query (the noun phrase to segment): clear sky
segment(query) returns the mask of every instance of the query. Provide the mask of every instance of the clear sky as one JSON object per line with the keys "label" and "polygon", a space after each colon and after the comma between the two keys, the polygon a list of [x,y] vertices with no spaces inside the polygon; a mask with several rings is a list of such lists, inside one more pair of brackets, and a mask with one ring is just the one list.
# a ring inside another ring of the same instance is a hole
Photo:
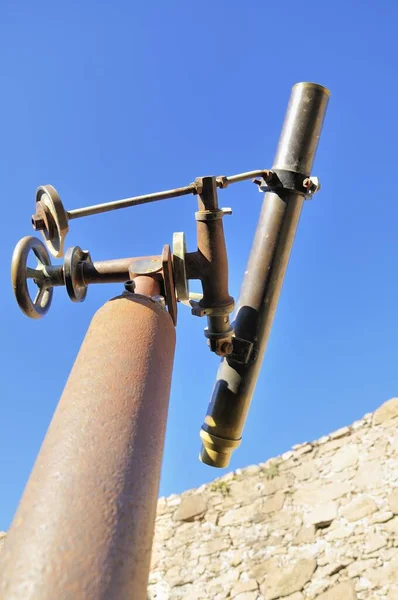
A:
{"label": "clear sky", "polygon": [[[398,5],[391,1],[280,2],[220,0],[150,2],[106,1],[36,2],[3,0],[0,11],[1,97],[0,159],[3,196],[1,248],[1,343],[0,530],[9,524],[91,317],[101,304],[121,290],[121,286],[98,286],[90,289],[85,304],[71,304],[64,290],[56,290],[50,313],[40,321],[29,320],[19,311],[11,291],[9,270],[13,247],[21,237],[32,234],[30,223],[36,186],[51,183],[57,188],[67,209],[188,184],[197,176],[227,174],[271,166],[291,87],[296,81],[313,81],[331,88],[331,99],[313,173],[322,179],[322,191],[305,205],[268,348],[240,448],[234,452],[231,469],[263,461],[299,442],[314,439],[361,417],[397,393],[398,286],[397,265],[397,31]],[[178,338],[160,495],[176,493],[210,480],[223,473],[198,463],[199,435],[219,360],[209,352],[203,335],[204,322],[181,307]],[[67,245],[89,249],[94,260],[159,253],[163,244],[171,242],[173,231],[185,231],[191,251],[195,246],[195,198],[187,197],[72,222]],[[234,215],[225,219],[232,294],[237,297],[262,199],[252,183],[244,183],[220,192],[221,205],[233,207]]]}

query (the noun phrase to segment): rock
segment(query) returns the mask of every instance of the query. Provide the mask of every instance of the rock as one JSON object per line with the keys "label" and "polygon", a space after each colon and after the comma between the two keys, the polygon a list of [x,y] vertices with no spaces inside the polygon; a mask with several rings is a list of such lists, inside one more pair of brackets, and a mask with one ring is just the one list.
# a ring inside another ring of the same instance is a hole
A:
{"label": "rock", "polygon": [[398,536],[398,517],[394,517],[394,518],[384,524],[383,529],[393,536]]}
{"label": "rock", "polygon": [[395,488],[389,496],[388,499],[389,508],[393,514],[398,515],[398,488]]}
{"label": "rock", "polygon": [[351,444],[341,448],[335,455],[332,460],[332,470],[336,472],[342,471],[349,467],[355,466],[358,461],[358,446],[355,444]]}
{"label": "rock", "polygon": [[371,569],[375,567],[377,563],[377,559],[368,559],[366,560],[359,560],[354,562],[348,566],[348,576],[352,579],[361,575]]}
{"label": "rock", "polygon": [[371,497],[367,495],[361,495],[353,500],[343,508],[341,512],[342,516],[346,518],[349,522],[353,522],[363,518],[377,511],[377,505]]}
{"label": "rock", "polygon": [[283,600],[304,600],[304,597],[302,593],[301,592],[297,592],[284,598]]}
{"label": "rock", "polygon": [[306,527],[301,527],[296,536],[293,540],[293,545],[309,544],[315,542],[316,537],[315,534],[316,530],[314,525]]}
{"label": "rock", "polygon": [[238,524],[252,519],[253,513],[250,512],[246,506],[244,506],[239,508],[228,511],[219,518],[219,526],[223,527]]}
{"label": "rock", "polygon": [[235,598],[234,597],[247,592],[250,592],[258,590],[258,584],[256,580],[254,579],[250,579],[246,580],[241,580],[237,582],[234,586],[231,591],[231,598]]}
{"label": "rock", "polygon": [[202,497],[198,495],[191,495],[183,498],[174,515],[174,520],[179,521],[191,522],[195,520],[195,518],[202,517],[206,511],[207,507],[206,503]]}
{"label": "rock", "polygon": [[318,596],[317,596],[316,600],[357,600],[357,595],[355,591],[354,583],[346,581],[347,582],[340,583],[334,586]]}
{"label": "rock", "polygon": [[384,564],[382,567],[370,570],[367,574],[367,578],[373,586],[377,586],[381,587],[390,584],[396,584],[398,580],[398,555],[397,557]]}
{"label": "rock", "polygon": [[369,554],[387,545],[387,541],[385,537],[376,533],[372,533],[365,537],[366,540],[364,548],[364,553]]}
{"label": "rock", "polygon": [[373,417],[373,422],[372,420],[373,425],[378,425],[383,424],[391,419],[398,417],[398,398],[392,398],[383,404],[374,412]]}
{"label": "rock", "polygon": [[308,443],[301,445],[300,446],[300,447],[294,451],[294,458],[296,459],[312,451],[313,450],[313,446],[310,444],[306,444]]}
{"label": "rock", "polygon": [[[257,600],[258,598],[258,592],[245,592],[236,596],[235,595],[235,600]],[[222,598],[225,599],[225,597],[223,594]]]}
{"label": "rock", "polygon": [[316,568],[316,561],[313,559],[301,559],[296,564],[286,566],[267,573],[265,580],[260,586],[261,592],[264,596],[265,600],[275,600],[293,593],[301,591],[306,583],[311,580],[313,574]]}
{"label": "rock", "polygon": [[352,486],[360,491],[367,491],[373,489],[381,488],[383,485],[384,474],[383,471],[383,464],[378,461],[370,461],[372,462],[367,462],[360,466],[356,475],[352,481]]}
{"label": "rock", "polygon": [[261,506],[260,505],[259,512],[262,514],[268,514],[277,511],[282,510],[285,498],[285,494],[283,492],[279,491],[265,500]]}
{"label": "rock", "polygon": [[393,518],[393,513],[389,511],[380,511],[371,516],[368,523],[372,524],[385,523]]}
{"label": "rock", "polygon": [[308,523],[312,524],[317,529],[328,527],[337,516],[337,504],[334,502],[330,502],[319,506],[313,510],[310,514],[308,518]]}
{"label": "rock", "polygon": [[306,485],[301,485],[294,495],[294,502],[300,504],[306,504],[310,505],[319,504],[325,504],[333,500],[335,500],[349,493],[351,489],[351,483],[348,481],[328,483],[328,480],[323,480],[322,485],[318,480],[315,486],[314,482],[310,482]]}
{"label": "rock", "polygon": [[343,427],[331,433],[329,437],[333,440],[335,439],[339,439],[343,437],[347,436],[350,434],[350,430],[349,427]]}
{"label": "rock", "polygon": [[331,530],[327,532],[326,539],[327,541],[331,541],[348,538],[352,536],[353,532],[353,527],[351,526],[340,526],[335,529],[331,529]]}
{"label": "rock", "polygon": [[390,589],[387,594],[387,600],[398,600],[398,587],[397,585],[394,589]]}

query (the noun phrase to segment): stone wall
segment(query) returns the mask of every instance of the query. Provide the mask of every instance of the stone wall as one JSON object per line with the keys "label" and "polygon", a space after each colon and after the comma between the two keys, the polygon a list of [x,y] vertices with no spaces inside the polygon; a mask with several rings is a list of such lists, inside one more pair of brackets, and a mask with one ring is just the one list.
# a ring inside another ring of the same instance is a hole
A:
{"label": "stone wall", "polygon": [[231,473],[197,489],[159,500],[148,597],[152,600],[184,599],[222,600],[228,598],[239,600],[355,600],[398,600],[398,398],[385,402],[374,414],[367,414],[360,420],[312,443],[299,444],[290,451],[265,463]]}

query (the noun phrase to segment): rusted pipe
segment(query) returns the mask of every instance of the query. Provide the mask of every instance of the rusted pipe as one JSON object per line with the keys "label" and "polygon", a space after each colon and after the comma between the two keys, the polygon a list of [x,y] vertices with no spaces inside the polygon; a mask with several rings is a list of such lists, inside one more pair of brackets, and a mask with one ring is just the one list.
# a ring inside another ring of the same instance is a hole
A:
{"label": "rusted pipe", "polygon": [[[277,304],[295,235],[304,199],[302,190],[284,188],[265,193],[260,217],[245,274],[237,307],[234,325],[236,339],[242,348],[250,349],[251,353],[246,362],[235,358],[233,354],[221,362],[205,420],[200,434],[203,443],[199,458],[208,465],[222,468],[228,466],[233,450],[240,444],[242,433],[270,332]],[[310,175],[320,135],[330,92],[321,85],[310,83],[299,83],[293,87],[272,170],[286,174],[293,181],[302,179]]]}
{"label": "rusted pipe", "polygon": [[208,326],[204,333],[209,340],[211,349],[221,355],[227,355],[233,331],[230,325],[229,314],[233,310],[234,302],[228,291],[228,264],[223,224],[224,211],[218,207],[217,186],[216,177],[204,177],[196,179],[200,192],[198,196],[198,210],[195,215],[197,223],[197,240],[198,248],[196,252],[186,254],[187,275],[188,279],[200,279],[202,283],[203,295],[197,306],[193,307],[193,314],[200,316],[207,316]]}
{"label": "rusted pipe", "polygon": [[2,600],[105,600],[146,600],[149,569],[175,344],[175,332],[170,315],[156,302],[136,294],[125,294],[106,303],[94,316],[71,373],[28,482],[2,551],[0,566],[0,596]]}

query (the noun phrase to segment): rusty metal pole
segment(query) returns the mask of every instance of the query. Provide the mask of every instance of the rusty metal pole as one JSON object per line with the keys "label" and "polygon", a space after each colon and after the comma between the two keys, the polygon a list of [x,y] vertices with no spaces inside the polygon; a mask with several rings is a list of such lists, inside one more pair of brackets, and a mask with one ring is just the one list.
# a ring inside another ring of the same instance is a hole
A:
{"label": "rusty metal pole", "polygon": [[[298,192],[293,187],[266,192],[236,311],[236,316],[234,324],[235,334],[241,344],[252,348],[251,357],[245,364],[228,357],[223,359],[219,368],[212,396],[200,434],[203,443],[199,459],[210,466],[222,468],[228,466],[233,450],[240,444],[242,433],[269,336],[304,200],[303,191]],[[310,83],[299,83],[293,87],[272,170],[287,178],[289,183],[309,177],[317,148],[330,92],[321,85]]]}
{"label": "rusty metal pole", "polygon": [[[6,540],[0,562],[0,596],[2,600],[146,600],[149,569],[175,344],[175,330],[169,315],[157,302],[138,294],[125,294],[106,303],[94,316],[73,368],[37,459]],[[158,293],[158,285],[155,281],[152,293]]]}

